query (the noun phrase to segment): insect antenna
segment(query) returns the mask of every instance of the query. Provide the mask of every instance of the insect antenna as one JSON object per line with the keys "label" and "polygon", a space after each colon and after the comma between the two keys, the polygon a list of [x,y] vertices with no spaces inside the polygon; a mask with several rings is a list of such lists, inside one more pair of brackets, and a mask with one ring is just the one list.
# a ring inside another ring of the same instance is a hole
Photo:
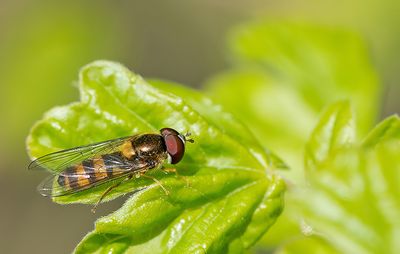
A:
{"label": "insect antenna", "polygon": [[194,140],[190,138],[187,137],[191,136],[191,133],[189,132],[187,132],[184,137],[185,139],[185,141],[192,143],[194,143]]}

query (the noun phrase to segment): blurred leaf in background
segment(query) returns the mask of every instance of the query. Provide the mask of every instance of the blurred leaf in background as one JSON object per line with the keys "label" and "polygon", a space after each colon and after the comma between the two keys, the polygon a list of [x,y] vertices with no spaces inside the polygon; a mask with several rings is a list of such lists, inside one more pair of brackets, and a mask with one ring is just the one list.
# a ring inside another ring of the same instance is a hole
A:
{"label": "blurred leaf in background", "polygon": [[[282,179],[274,173],[272,162],[269,156],[244,126],[202,94],[184,87],[160,81],[154,81],[152,86],[142,78],[116,63],[104,61],[98,61],[84,67],[80,74],[80,84],[81,101],[52,109],[34,126],[28,139],[28,146],[31,156],[35,157],[58,150],[142,132],[157,132],[164,127],[170,127],[182,132],[191,131],[195,143],[187,145],[185,156],[179,164],[172,166],[178,170],[180,177],[152,171],[169,192],[169,196],[151,179],[143,178],[128,180],[111,191],[104,200],[110,200],[133,191],[140,191],[131,196],[123,207],[111,214],[97,220],[95,230],[87,235],[75,251],[79,253],[108,252],[119,253],[129,252],[148,253],[225,253],[229,251],[239,253],[251,247],[269,228],[275,221],[283,209],[283,196],[285,185]],[[57,203],[85,203],[94,204],[99,198],[116,181],[112,181],[101,185],[69,195],[52,198]],[[181,97],[174,95],[175,90]]]}
{"label": "blurred leaf in background", "polygon": [[[287,176],[290,181],[289,193],[296,192],[303,187],[303,164],[310,171],[317,171],[323,162],[346,144],[352,145],[357,139],[356,135],[365,136],[377,117],[379,109],[380,86],[368,56],[367,48],[360,37],[352,32],[341,29],[311,24],[301,23],[269,21],[258,21],[235,28],[231,34],[229,43],[233,68],[211,79],[206,85],[208,92],[226,109],[230,110],[247,124],[263,144],[267,145],[286,159],[291,170],[281,173]],[[311,228],[304,221],[308,216],[302,217],[300,212],[303,208],[291,199],[286,204],[284,213],[273,228],[267,233],[263,240],[263,248],[274,248],[282,243],[310,233]],[[285,247],[285,251],[297,250],[298,246],[307,246],[316,253],[318,248],[323,248],[327,254],[328,245],[332,253],[338,250],[328,240],[320,237],[312,237]],[[358,118],[353,117],[353,113],[348,104],[338,104],[337,108],[331,107],[329,117],[323,118],[309,142],[314,148],[318,147],[318,152],[309,152],[310,144],[305,150],[305,145],[311,134],[321,110],[331,103],[343,99],[351,101]],[[301,195],[298,201],[307,199],[307,195]],[[315,202],[308,207],[318,206],[322,205]],[[329,187],[335,188],[333,182]],[[307,157],[304,161],[304,151]],[[304,253],[309,253],[303,248]]]}
{"label": "blurred leaf in background", "polygon": [[79,232],[87,232],[92,226],[90,213],[85,213],[85,207],[73,207],[67,209],[53,205],[36,192],[36,187],[43,174],[30,174],[26,169],[29,160],[26,153],[25,140],[31,126],[48,108],[69,102],[77,97],[74,77],[81,66],[95,59],[102,58],[118,59],[122,54],[126,41],[120,29],[121,17],[116,11],[113,3],[105,1],[66,1],[62,2],[25,0],[17,1],[0,1],[0,115],[2,119],[0,129],[0,199],[4,201],[0,212],[1,244],[3,253],[56,253],[63,249],[72,248],[79,239]]}
{"label": "blurred leaf in background", "polygon": [[[0,61],[0,71],[1,117],[8,120],[2,122],[2,130],[1,134],[2,143],[0,149],[6,158],[16,158],[15,154],[24,150],[24,140],[31,123],[40,116],[42,112],[51,106],[68,102],[76,96],[71,78],[81,66],[92,60],[100,58],[118,57],[120,48],[118,40],[120,35],[116,25],[116,15],[106,9],[106,5],[98,3],[94,9],[92,3],[79,2],[79,8],[75,8],[75,4],[66,2],[41,4],[37,2],[23,2],[25,12],[13,13],[13,8],[18,8],[13,4],[9,4],[8,9],[9,20],[14,22],[11,27],[10,23],[1,27],[2,33],[0,44],[0,49],[3,61]],[[13,163],[6,159],[3,163]],[[9,168],[3,166],[1,170]],[[9,173],[20,172],[15,170]]]}
{"label": "blurred leaf in background", "polygon": [[233,61],[233,68],[212,78],[206,85],[208,91],[224,108],[233,112],[251,128],[262,143],[272,148],[279,154],[284,157],[293,171],[298,173],[302,165],[302,156],[301,151],[315,123],[320,111],[328,104],[339,99],[349,99],[354,103],[357,114],[356,125],[361,135],[365,134],[373,123],[379,110],[378,106],[380,90],[375,71],[370,63],[366,46],[358,35],[346,30],[305,23],[266,21],[262,20],[240,26],[232,31],[229,40],[230,55]]}
{"label": "blurred leaf in background", "polygon": [[400,192],[400,119],[396,116],[392,116],[386,119],[373,129],[363,142],[357,142],[352,137],[356,131],[354,125],[346,124],[354,121],[349,104],[344,102],[331,105],[324,113],[306,145],[307,151],[305,155],[307,179],[308,184],[304,186],[297,186],[291,191],[287,202],[294,204],[289,212],[292,217],[302,217],[304,229],[310,238],[302,237],[285,245],[278,253],[398,253],[400,246],[398,239],[400,228],[400,202],[399,198]]}

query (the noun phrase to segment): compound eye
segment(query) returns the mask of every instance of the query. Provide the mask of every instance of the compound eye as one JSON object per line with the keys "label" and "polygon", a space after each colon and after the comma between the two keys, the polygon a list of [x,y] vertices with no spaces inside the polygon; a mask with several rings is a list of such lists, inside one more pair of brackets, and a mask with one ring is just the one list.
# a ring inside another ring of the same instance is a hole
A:
{"label": "compound eye", "polygon": [[179,134],[180,133],[175,130],[171,128],[162,128],[160,131],[161,135],[164,137],[168,135],[176,135],[178,136]]}
{"label": "compound eye", "polygon": [[168,154],[171,156],[171,164],[175,164],[179,162],[182,158],[184,154],[185,149],[185,145],[181,138],[179,136],[169,134],[171,135],[168,135],[164,136],[164,139],[166,146]]}

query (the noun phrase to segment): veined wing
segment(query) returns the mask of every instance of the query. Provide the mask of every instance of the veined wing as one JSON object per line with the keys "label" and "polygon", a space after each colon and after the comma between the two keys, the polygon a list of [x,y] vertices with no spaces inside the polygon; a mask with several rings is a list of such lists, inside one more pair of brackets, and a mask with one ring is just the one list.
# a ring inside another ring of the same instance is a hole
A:
{"label": "veined wing", "polygon": [[85,160],[99,156],[105,154],[110,154],[116,152],[119,148],[125,141],[132,140],[136,136],[127,136],[129,137],[124,137],[91,144],[68,149],[59,151],[45,155],[33,161],[29,164],[28,169],[44,169],[49,171],[53,173],[58,173],[63,171],[69,167],[80,163]]}
{"label": "veined wing", "polygon": [[38,191],[44,196],[50,196],[54,197],[66,195],[78,192],[84,190],[107,183],[111,181],[122,181],[124,178],[134,174],[138,174],[146,172],[149,167],[147,162],[132,162],[125,160],[125,162],[107,155],[107,157],[104,156],[91,159],[91,166],[88,162],[85,166],[85,162],[72,167],[55,175],[50,176],[43,180],[41,184],[38,187]]}

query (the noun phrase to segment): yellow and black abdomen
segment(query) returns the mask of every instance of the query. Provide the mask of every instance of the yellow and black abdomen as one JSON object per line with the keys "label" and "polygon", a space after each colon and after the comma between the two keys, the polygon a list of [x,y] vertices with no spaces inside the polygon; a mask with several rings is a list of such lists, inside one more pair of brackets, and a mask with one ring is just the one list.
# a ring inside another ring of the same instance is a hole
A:
{"label": "yellow and black abdomen", "polygon": [[127,140],[117,148],[118,151],[113,153],[100,155],[93,158],[87,159],[78,164],[69,167],[59,174],[57,181],[60,186],[68,190],[79,190],[91,187],[97,183],[102,182],[106,179],[111,179],[122,175],[139,171],[142,172],[146,171],[155,167],[167,158],[166,148],[162,136],[157,134],[143,134]]}
{"label": "yellow and black abdomen", "polygon": [[95,183],[100,181],[104,179],[113,177],[125,172],[130,169],[124,168],[127,165],[123,155],[119,152],[109,154],[105,154],[94,158],[85,160],[81,163],[70,167],[63,171],[58,177],[57,181],[59,185],[64,187],[67,189],[80,189],[91,186]]}

